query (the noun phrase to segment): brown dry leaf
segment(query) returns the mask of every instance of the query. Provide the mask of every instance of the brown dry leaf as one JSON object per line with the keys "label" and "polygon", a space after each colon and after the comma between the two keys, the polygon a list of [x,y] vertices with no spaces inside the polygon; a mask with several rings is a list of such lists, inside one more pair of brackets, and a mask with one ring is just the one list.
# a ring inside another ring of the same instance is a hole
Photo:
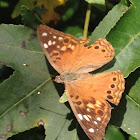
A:
{"label": "brown dry leaf", "polygon": [[44,23],[51,23],[55,24],[59,21],[64,10],[64,6],[66,2],[66,0],[45,0],[47,1],[43,0],[37,0],[36,2],[36,6],[45,8],[46,12],[45,13],[41,13],[41,18]]}
{"label": "brown dry leaf", "polygon": [[22,5],[28,6],[27,7],[31,10],[36,9],[34,8],[39,7],[45,9],[45,12],[41,13],[41,18],[43,22],[48,24],[51,23],[55,24],[60,20],[61,16],[62,15],[64,10],[64,6],[67,0],[30,0],[32,1],[26,0],[20,0],[18,4],[16,6],[12,14],[12,18],[14,18],[20,15],[21,14],[21,10],[20,9]]}

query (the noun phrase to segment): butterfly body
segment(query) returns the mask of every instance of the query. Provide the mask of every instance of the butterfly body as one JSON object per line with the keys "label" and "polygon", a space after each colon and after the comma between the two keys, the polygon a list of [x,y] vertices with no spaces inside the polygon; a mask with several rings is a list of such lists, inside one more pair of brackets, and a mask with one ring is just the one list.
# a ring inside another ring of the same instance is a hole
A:
{"label": "butterfly body", "polygon": [[81,74],[73,73],[65,73],[59,76],[56,76],[54,80],[55,82],[60,83],[69,83],[77,81],[75,80],[83,79],[88,76],[86,75],[88,74],[83,74],[79,73]]}
{"label": "butterfly body", "polygon": [[111,115],[111,111],[112,107],[107,101],[108,101],[116,105],[118,105],[120,101],[124,88],[125,81],[122,74],[120,70],[93,75],[88,73],[97,69],[101,67],[105,64],[109,62],[113,59],[115,53],[113,47],[109,42],[104,39],[99,39],[93,44],[89,46],[86,46],[90,40],[78,39],[71,35],[60,32],[45,25],[40,25],[38,28],[38,34],[41,45],[44,52],[50,63],[54,68],[61,76],[56,76],[55,81],[58,83],[64,83],[65,87],[65,91],[69,102],[72,109],[78,121],[83,129],[87,135],[91,140],[102,140],[104,137],[106,127],[110,119]]}

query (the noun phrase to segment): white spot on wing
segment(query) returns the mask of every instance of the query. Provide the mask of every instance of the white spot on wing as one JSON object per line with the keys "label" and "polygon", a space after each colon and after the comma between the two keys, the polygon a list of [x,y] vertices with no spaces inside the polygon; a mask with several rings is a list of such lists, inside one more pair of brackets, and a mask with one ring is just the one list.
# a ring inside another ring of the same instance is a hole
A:
{"label": "white spot on wing", "polygon": [[45,42],[44,44],[44,48],[48,48],[48,46]]}
{"label": "white spot on wing", "polygon": [[47,33],[45,31],[43,34],[42,32],[42,36],[47,36]]}
{"label": "white spot on wing", "polygon": [[52,32],[49,33],[52,34]]}
{"label": "white spot on wing", "polygon": [[136,131],[134,134],[137,135]]}
{"label": "white spot on wing", "polygon": [[127,129],[130,130],[130,128]]}
{"label": "white spot on wing", "polygon": [[51,43],[54,45],[57,43],[54,41]]}
{"label": "white spot on wing", "polygon": [[79,120],[83,120],[83,118],[81,114],[78,114],[78,117],[81,119]]}
{"label": "white spot on wing", "polygon": [[99,117],[96,118],[98,119],[96,120],[101,121],[101,118]]}
{"label": "white spot on wing", "polygon": [[88,121],[90,121],[90,119],[85,115],[82,116]]}
{"label": "white spot on wing", "polygon": [[62,40],[64,38],[60,37],[59,36],[58,40]]}
{"label": "white spot on wing", "polygon": [[55,39],[58,37],[54,36],[52,37]]}
{"label": "white spot on wing", "polygon": [[87,116],[91,119],[91,117],[92,116],[88,115]]}
{"label": "white spot on wing", "polygon": [[125,123],[124,126],[126,126]]}
{"label": "white spot on wing", "polygon": [[95,120],[94,123],[95,124],[97,125],[98,124]]}
{"label": "white spot on wing", "polygon": [[93,130],[95,129],[91,128],[90,127],[89,132],[93,133],[95,131]]}
{"label": "white spot on wing", "polygon": [[49,47],[51,44],[52,46],[52,41],[50,39],[48,42]]}

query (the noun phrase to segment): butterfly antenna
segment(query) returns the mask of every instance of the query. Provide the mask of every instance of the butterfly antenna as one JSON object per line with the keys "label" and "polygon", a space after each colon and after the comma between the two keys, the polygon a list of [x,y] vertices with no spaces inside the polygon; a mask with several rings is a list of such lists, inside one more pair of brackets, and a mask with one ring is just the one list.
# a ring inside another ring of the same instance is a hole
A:
{"label": "butterfly antenna", "polygon": [[[48,74],[47,72],[40,70],[27,64],[23,64],[23,66],[30,68],[41,73]],[[53,75],[50,74],[50,77],[55,77],[56,75],[56,73]]]}
{"label": "butterfly antenna", "polygon": [[47,87],[46,85],[41,91],[38,91],[37,95],[38,93],[38,95],[42,93]]}

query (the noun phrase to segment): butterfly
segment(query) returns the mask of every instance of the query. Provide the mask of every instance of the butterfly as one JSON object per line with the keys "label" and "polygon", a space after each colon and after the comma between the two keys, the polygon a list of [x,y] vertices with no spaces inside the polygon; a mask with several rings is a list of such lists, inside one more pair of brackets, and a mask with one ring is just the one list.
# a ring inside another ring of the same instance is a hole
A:
{"label": "butterfly", "polygon": [[105,129],[110,119],[111,115],[111,110],[112,108],[108,101],[113,104],[118,105],[120,101],[124,88],[125,81],[122,74],[120,70],[92,75],[89,72],[93,71],[101,67],[112,60],[114,56],[115,52],[111,44],[105,39],[101,38],[97,40],[94,44],[87,46],[91,39],[78,39],[71,35],[56,30],[45,25],[40,25],[37,29],[38,36],[43,50],[48,60],[52,66],[61,76],[56,76],[55,81],[58,83],[64,83],[65,87],[65,91],[69,102],[72,109],[80,125],[87,135],[91,140],[103,140],[105,133]]}

